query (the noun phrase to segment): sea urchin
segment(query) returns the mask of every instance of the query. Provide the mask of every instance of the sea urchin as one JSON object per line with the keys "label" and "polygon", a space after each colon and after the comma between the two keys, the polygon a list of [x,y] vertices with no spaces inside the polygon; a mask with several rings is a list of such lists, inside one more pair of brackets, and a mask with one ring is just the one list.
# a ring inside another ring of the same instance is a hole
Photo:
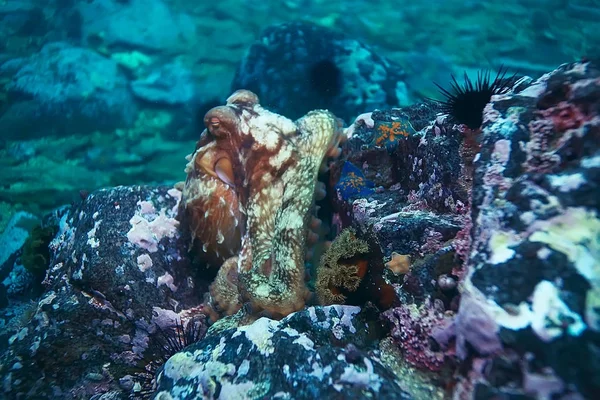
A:
{"label": "sea urchin", "polygon": [[197,342],[202,339],[206,332],[206,326],[203,320],[199,319],[192,319],[185,324],[180,320],[176,320],[174,325],[163,330],[156,324],[156,331],[153,335],[149,346],[151,355],[146,356],[143,361],[145,365],[138,370],[134,375],[135,386],[130,396],[131,399],[142,400],[153,398],[156,384],[156,375],[169,358],[176,353],[181,351],[188,346]]}
{"label": "sea urchin", "polygon": [[505,93],[513,86],[515,75],[506,78],[507,70],[501,67],[496,75],[495,79],[491,80],[490,71],[479,71],[477,75],[477,79],[475,83],[464,72],[464,82],[462,86],[452,74],[451,89],[446,89],[436,83],[434,84],[440,89],[440,93],[445,97],[443,100],[433,100],[441,105],[442,111],[449,116],[453,122],[465,125],[472,130],[478,129],[482,125],[483,119],[483,111],[485,107],[490,100],[492,95]]}

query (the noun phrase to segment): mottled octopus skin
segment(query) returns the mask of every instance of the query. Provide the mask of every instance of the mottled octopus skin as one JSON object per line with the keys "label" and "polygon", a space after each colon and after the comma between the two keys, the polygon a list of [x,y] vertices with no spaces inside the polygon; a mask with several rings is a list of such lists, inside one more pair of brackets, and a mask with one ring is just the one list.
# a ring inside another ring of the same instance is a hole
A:
{"label": "mottled octopus skin", "polygon": [[[311,219],[318,173],[324,159],[337,153],[339,143],[343,136],[341,121],[328,111],[320,110],[310,112],[295,122],[261,107],[255,94],[246,90],[239,90],[229,97],[226,105],[214,108],[207,113],[204,119],[206,128],[186,169],[188,176],[183,189],[182,210],[184,223],[188,225],[195,241],[202,243],[195,250],[225,262],[227,271],[220,271],[211,288],[212,307],[227,314],[235,313],[244,303],[252,314],[265,313],[273,317],[281,317],[303,308],[309,293],[305,285],[304,261],[308,228]],[[237,263],[237,271],[232,268],[232,263]]]}

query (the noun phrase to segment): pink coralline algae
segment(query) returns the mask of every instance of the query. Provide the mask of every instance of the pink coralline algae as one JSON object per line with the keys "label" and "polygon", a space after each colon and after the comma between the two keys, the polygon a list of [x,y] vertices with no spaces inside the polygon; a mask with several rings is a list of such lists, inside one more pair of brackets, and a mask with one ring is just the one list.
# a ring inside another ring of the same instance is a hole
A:
{"label": "pink coralline algae", "polygon": [[529,172],[541,172],[543,173],[552,171],[560,162],[560,157],[552,151],[548,138],[553,135],[553,125],[551,121],[547,120],[537,120],[529,122],[528,128],[531,132],[531,140],[527,143],[525,148],[527,157],[525,166]]}
{"label": "pink coralline algae", "polygon": [[432,229],[426,229],[422,239],[423,245],[421,245],[420,250],[422,255],[428,254],[432,254],[436,252],[443,247],[444,247],[443,234]]}
{"label": "pink coralline algae", "polygon": [[598,79],[583,79],[565,87],[566,93],[563,100],[553,104],[552,100],[543,99],[540,104],[541,109],[535,112],[535,119],[529,123],[530,141],[526,145],[527,160],[524,166],[528,172],[552,172],[561,162],[560,151],[568,142],[572,142],[574,137],[582,137],[584,131],[596,128],[599,124],[597,116],[587,103],[593,96],[589,98],[589,93],[599,86]]}
{"label": "pink coralline algae", "polygon": [[131,228],[127,234],[127,237],[130,242],[152,253],[156,252],[160,241],[165,237],[172,238],[178,235],[178,230],[179,222],[173,216],[174,211],[162,209],[157,212],[152,203],[148,201],[140,201],[138,204],[138,209],[135,214],[130,220]]}
{"label": "pink coralline algae", "polygon": [[581,109],[575,105],[566,101],[562,101],[555,105],[554,107],[540,111],[540,115],[547,119],[551,120],[556,131],[565,131],[569,129],[577,129],[586,122],[590,120],[590,116],[585,114]]}
{"label": "pink coralline algae", "polygon": [[[458,232],[453,241],[452,245],[455,250],[457,255],[462,262],[460,263],[460,267],[454,270],[453,269],[453,273],[462,278],[464,274],[464,266],[468,264],[469,260],[469,254],[471,246],[472,241],[471,232],[473,225],[470,213],[465,213],[467,214],[463,214],[464,219],[463,220],[464,225],[462,229]],[[467,208],[470,210],[470,203]]]}
{"label": "pink coralline algae", "polygon": [[392,325],[391,336],[400,348],[406,361],[418,368],[433,371],[440,371],[446,364],[446,356],[444,351],[434,351],[435,343],[431,338],[432,331],[437,327],[446,325],[446,317],[443,311],[443,305],[433,304],[428,300],[423,305],[419,306],[413,304],[405,305],[386,311],[383,315]]}
{"label": "pink coralline algae", "polygon": [[456,353],[459,358],[464,359],[468,356],[467,342],[479,355],[488,355],[496,353],[502,350],[502,346],[498,336],[499,326],[487,312],[478,300],[471,295],[467,294],[463,294],[458,314],[454,322],[456,337]]}
{"label": "pink coralline algae", "polygon": [[452,319],[448,318],[441,321],[438,320],[436,325],[431,328],[429,333],[431,338],[439,345],[442,351],[449,355],[456,355],[459,360],[466,360],[469,355],[477,355],[485,357],[501,353],[503,349],[498,333],[499,327],[485,310],[471,294],[463,294],[458,314]]}

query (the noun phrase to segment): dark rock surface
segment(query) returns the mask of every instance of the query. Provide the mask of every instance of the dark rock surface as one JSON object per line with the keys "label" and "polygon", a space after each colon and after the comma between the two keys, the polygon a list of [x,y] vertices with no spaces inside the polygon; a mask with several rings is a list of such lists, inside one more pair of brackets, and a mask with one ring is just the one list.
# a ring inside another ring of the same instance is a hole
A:
{"label": "dark rock surface", "polygon": [[[456,212],[468,202],[467,186],[465,185],[462,168],[463,161],[460,150],[463,135],[459,129],[446,122],[442,118],[436,119],[437,105],[426,103],[399,109],[373,112],[364,116],[368,123],[361,120],[352,129],[352,135],[344,150],[347,160],[361,169],[367,179],[373,181],[376,187],[384,187],[386,196],[392,195],[389,191],[398,191],[400,198],[394,200],[413,204],[414,208],[428,209],[441,214],[451,212]],[[337,181],[340,171],[334,170],[333,181]]]}
{"label": "dark rock surface", "polygon": [[132,375],[145,365],[142,356],[150,360],[156,355],[150,355],[156,329],[155,324],[164,329],[180,318],[182,310],[200,304],[199,296],[207,288],[194,285],[186,254],[187,246],[180,240],[174,216],[180,193],[172,188],[118,187],[113,189],[97,191],[63,217],[60,223],[60,231],[51,245],[53,257],[45,282],[46,292],[33,308],[14,315],[13,320],[28,318],[17,330],[11,330],[12,322],[2,336],[9,343],[1,357],[3,392],[12,398],[87,398],[95,393],[121,389],[118,380]]}
{"label": "dark rock surface", "polygon": [[[343,151],[345,158],[331,167],[330,190],[333,204],[334,220],[338,231],[349,226],[370,227],[374,233],[386,259],[390,260],[394,253],[410,257],[410,271],[400,276],[391,273],[388,277],[395,285],[401,300],[422,301],[437,291],[437,277],[443,273],[452,273],[454,269],[460,269],[461,262],[456,259],[453,240],[464,226],[469,200],[469,186],[462,154],[462,134],[458,128],[436,117],[436,104],[421,104],[401,109],[378,111],[362,115],[349,129],[350,138]],[[349,169],[344,167],[349,162],[358,169]],[[364,191],[370,181],[375,189]],[[452,299],[443,296],[447,306]]]}
{"label": "dark rock surface", "polygon": [[326,307],[314,307],[292,314],[280,321],[262,318],[250,325],[209,336],[172,357],[159,374],[157,399],[192,398],[196,396],[211,398],[251,398],[310,399],[320,398],[335,399],[360,399],[365,398],[410,399],[409,395],[401,389],[394,375],[379,362],[376,350],[372,347],[377,336],[376,325],[359,307],[347,306],[330,306]]}
{"label": "dark rock surface", "polygon": [[47,33],[48,24],[46,23],[43,8],[33,0],[17,0],[0,4],[0,37],[6,37],[17,34],[40,35]]}
{"label": "dark rock surface", "polygon": [[349,122],[358,115],[369,110],[411,104],[411,94],[404,82],[404,74],[401,68],[375,53],[368,46],[334,31],[308,23],[290,23],[267,28],[256,43],[250,48],[238,69],[232,85],[232,90],[243,89],[251,90],[259,96],[262,105],[271,110],[292,119],[298,118],[313,109],[328,109],[337,116]]}

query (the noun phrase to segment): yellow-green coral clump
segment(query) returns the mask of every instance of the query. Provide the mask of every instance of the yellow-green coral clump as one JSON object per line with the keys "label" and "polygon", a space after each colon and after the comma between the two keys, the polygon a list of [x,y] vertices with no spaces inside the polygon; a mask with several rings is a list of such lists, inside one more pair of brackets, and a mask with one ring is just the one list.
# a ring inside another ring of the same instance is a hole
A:
{"label": "yellow-green coral clump", "polygon": [[369,245],[363,240],[357,238],[356,233],[351,227],[341,232],[321,259],[320,264],[317,270],[317,277],[315,286],[318,299],[320,303],[325,305],[336,304],[343,304],[347,297],[344,293],[356,291],[366,273],[368,266],[368,261],[357,256],[363,255],[369,252]]}
{"label": "yellow-green coral clump", "polygon": [[50,263],[50,251],[48,247],[50,242],[54,237],[56,233],[56,228],[52,226],[48,227],[37,226],[33,230],[23,246],[21,260],[24,267],[36,277],[40,281],[43,279]]}

